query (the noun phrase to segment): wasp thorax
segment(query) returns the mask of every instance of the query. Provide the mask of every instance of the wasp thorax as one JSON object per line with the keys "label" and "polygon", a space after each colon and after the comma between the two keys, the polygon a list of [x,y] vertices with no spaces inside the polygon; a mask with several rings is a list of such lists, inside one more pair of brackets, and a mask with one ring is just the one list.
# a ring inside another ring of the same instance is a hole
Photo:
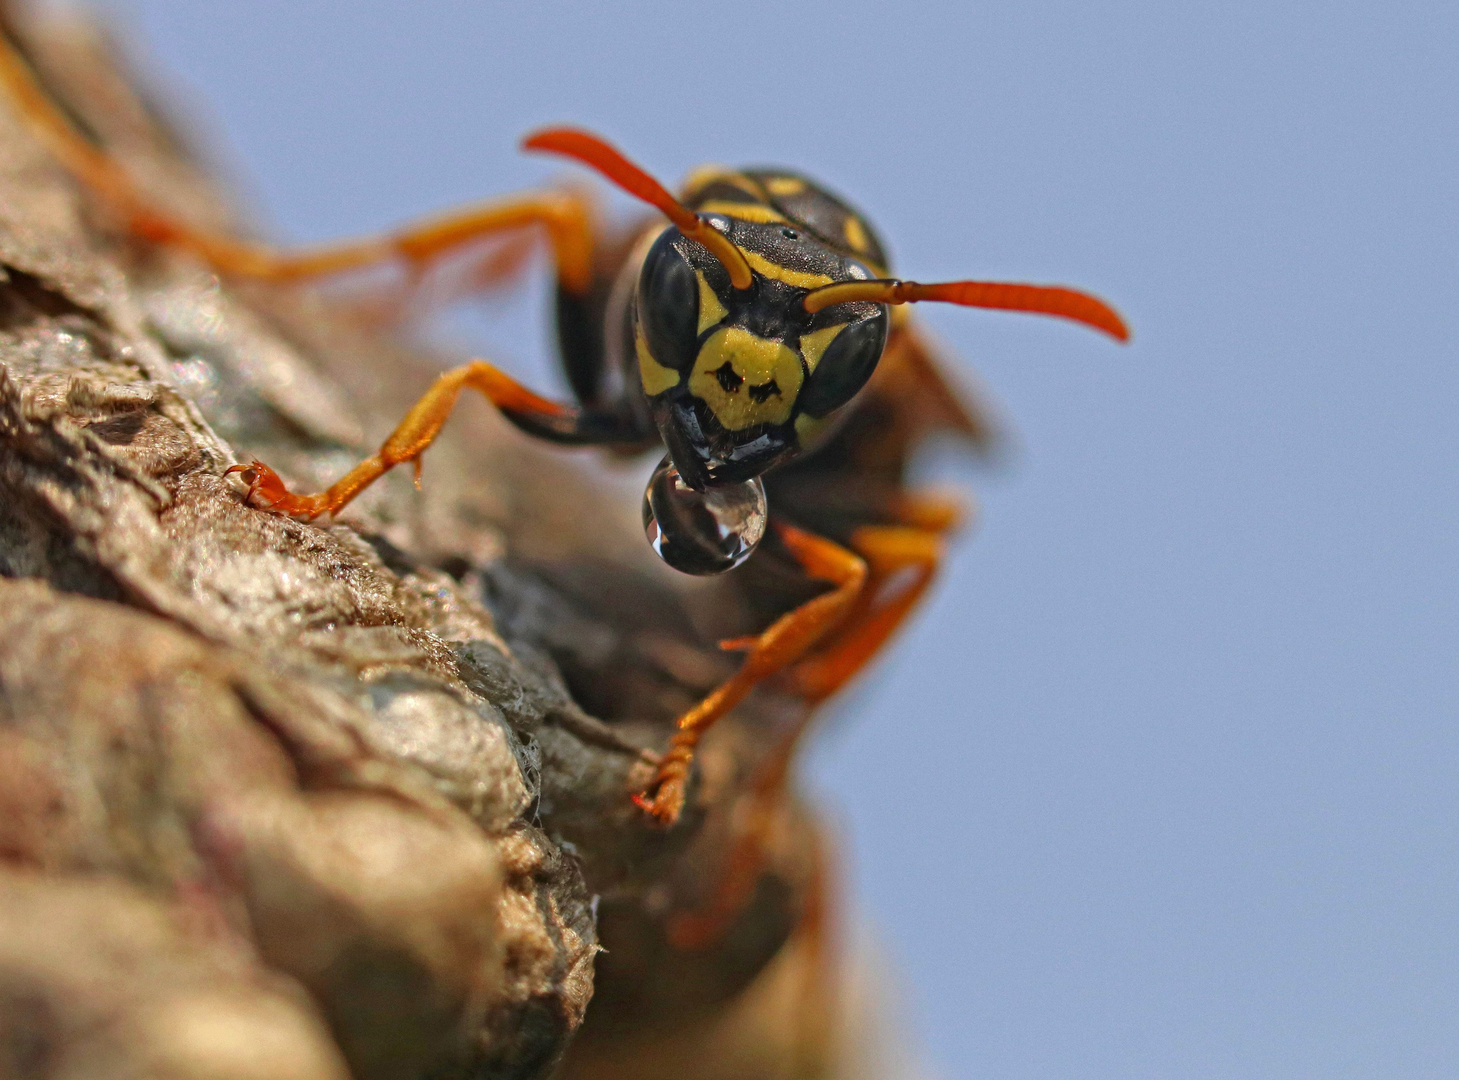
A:
{"label": "wasp thorax", "polygon": [[749,557],[764,536],[767,520],[767,503],[763,484],[758,477],[742,482],[714,485],[699,492],[688,486],[667,458],[657,469],[646,488],[642,511],[645,531],[652,547],[672,568],[693,575],[714,575],[733,568]]}

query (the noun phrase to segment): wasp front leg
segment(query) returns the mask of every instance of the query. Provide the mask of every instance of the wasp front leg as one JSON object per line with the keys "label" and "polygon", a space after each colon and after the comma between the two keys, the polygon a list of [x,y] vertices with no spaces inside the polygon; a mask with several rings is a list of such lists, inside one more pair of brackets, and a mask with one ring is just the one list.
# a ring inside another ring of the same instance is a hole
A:
{"label": "wasp front leg", "polygon": [[592,444],[637,441],[643,437],[613,413],[572,407],[539,396],[485,361],[477,360],[444,373],[412,408],[376,454],[364,460],[326,491],[308,495],[292,494],[273,470],[259,461],[230,467],[226,473],[240,473],[249,487],[248,502],[255,507],[311,520],[324,513],[337,513],[373,482],[397,465],[417,461],[436,438],[464,388],[474,389],[490,400],[510,421],[532,434],[558,442]]}

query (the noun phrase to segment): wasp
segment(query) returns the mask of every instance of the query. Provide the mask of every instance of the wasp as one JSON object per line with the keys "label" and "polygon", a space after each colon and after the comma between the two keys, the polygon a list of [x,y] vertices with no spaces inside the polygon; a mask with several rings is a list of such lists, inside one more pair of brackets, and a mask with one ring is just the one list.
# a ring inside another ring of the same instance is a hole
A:
{"label": "wasp", "polygon": [[[690,574],[720,574],[742,564],[767,534],[820,589],[755,634],[721,643],[745,654],[739,670],[683,715],[652,781],[634,800],[657,822],[670,825],[680,815],[694,752],[703,734],[763,680],[788,669],[802,694],[814,702],[836,690],[877,651],[914,605],[938,563],[938,540],[957,517],[950,504],[903,493],[900,467],[913,440],[886,431],[918,408],[935,408],[942,385],[902,305],[930,301],[1061,316],[1125,341],[1127,326],[1110,306],[1092,295],[1066,287],[972,281],[926,284],[893,278],[884,245],[865,216],[816,181],[789,170],[706,167],[693,173],[677,197],[607,142],[588,132],[559,126],[526,137],[524,148],[573,158],[663,215],[628,240],[604,236],[584,195],[569,191],[532,191],[446,213],[379,236],[292,253],[196,227],[152,205],[115,161],[82,134],[43,91],[23,56],[8,41],[0,51],[0,78],[47,147],[140,239],[192,252],[222,274],[288,283],[394,262],[414,271],[481,239],[537,227],[545,233],[554,257],[559,354],[576,402],[544,398],[483,359],[442,374],[377,451],[320,494],[296,494],[262,461],[235,465],[252,507],[307,519],[336,513],[392,467],[420,461],[465,389],[475,390],[528,435],[560,443],[665,452],[644,493],[644,522],[649,541],[667,564]],[[864,490],[860,506],[834,508],[821,496],[833,487],[840,492]],[[882,363],[892,363],[900,374],[860,401]],[[915,580],[887,599],[879,586],[908,569]],[[880,463],[865,458],[884,448]]]}

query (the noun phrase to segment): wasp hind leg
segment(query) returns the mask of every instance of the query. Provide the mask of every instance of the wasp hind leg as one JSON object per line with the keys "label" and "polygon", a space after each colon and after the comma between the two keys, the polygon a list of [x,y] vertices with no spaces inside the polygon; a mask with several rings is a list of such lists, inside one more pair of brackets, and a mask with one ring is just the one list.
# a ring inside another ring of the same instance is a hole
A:
{"label": "wasp hind leg", "polygon": [[487,254],[466,278],[464,292],[484,290],[514,278],[530,251],[523,234],[532,227],[544,227],[554,255],[559,288],[571,295],[585,295],[592,286],[595,230],[590,206],[585,196],[569,191],[527,192],[452,210],[386,233],[294,251],[283,250],[200,229],[147,208],[129,215],[128,229],[139,237],[196,253],[223,275],[279,282],[307,281],[396,263],[405,269],[407,286],[416,283],[431,264],[488,237],[506,236],[507,244]]}
{"label": "wasp hind leg", "polygon": [[[254,243],[223,233],[191,225],[162,209],[142,191],[112,155],[83,133],[40,83],[31,64],[8,33],[0,32],[0,86],[37,139],[117,216],[131,235],[160,244],[192,251],[222,274],[277,281],[304,280],[397,261],[416,273],[433,260],[491,235],[518,233],[531,226],[545,227],[555,252],[559,285],[575,295],[585,294],[592,285],[594,229],[590,204],[583,195],[570,191],[529,192],[450,211],[411,224],[393,232],[292,252]],[[480,273],[488,282],[511,270],[484,260]]]}
{"label": "wasp hind leg", "polygon": [[476,360],[444,373],[412,408],[376,454],[364,460],[326,491],[308,495],[292,494],[274,471],[259,461],[230,467],[226,473],[240,473],[249,487],[248,502],[255,507],[311,520],[325,513],[336,513],[392,467],[407,462],[416,462],[436,438],[464,388],[478,390],[518,427],[542,438],[565,443],[590,444],[636,442],[644,436],[615,413],[571,407],[540,397],[485,361]]}

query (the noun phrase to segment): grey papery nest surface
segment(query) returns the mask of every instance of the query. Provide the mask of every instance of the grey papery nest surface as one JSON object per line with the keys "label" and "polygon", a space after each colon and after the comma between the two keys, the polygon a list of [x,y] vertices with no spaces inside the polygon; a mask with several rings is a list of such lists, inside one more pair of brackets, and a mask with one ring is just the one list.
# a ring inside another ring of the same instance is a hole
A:
{"label": "grey papery nest surface", "polygon": [[[637,524],[640,471],[534,445],[477,402],[467,403],[426,458],[423,488],[389,477],[334,522],[301,523],[250,509],[222,470],[256,455],[308,490],[327,485],[386,433],[445,360],[396,344],[353,307],[300,290],[222,283],[195,259],[126,240],[0,101],[0,1042],[0,1077],[537,1077],[560,1064],[573,1076],[807,1076],[830,1068],[832,961],[795,934],[815,836],[803,809],[784,809],[759,888],[719,942],[687,953],[666,942],[664,920],[712,896],[745,776],[799,704],[764,691],[707,743],[689,811],[668,833],[648,826],[631,802],[676,714],[731,670],[712,644],[735,600],[714,584],[684,585],[654,561]],[[79,24],[30,38],[47,78],[162,203],[198,222],[238,228],[213,183],[133,94],[101,37]]]}

